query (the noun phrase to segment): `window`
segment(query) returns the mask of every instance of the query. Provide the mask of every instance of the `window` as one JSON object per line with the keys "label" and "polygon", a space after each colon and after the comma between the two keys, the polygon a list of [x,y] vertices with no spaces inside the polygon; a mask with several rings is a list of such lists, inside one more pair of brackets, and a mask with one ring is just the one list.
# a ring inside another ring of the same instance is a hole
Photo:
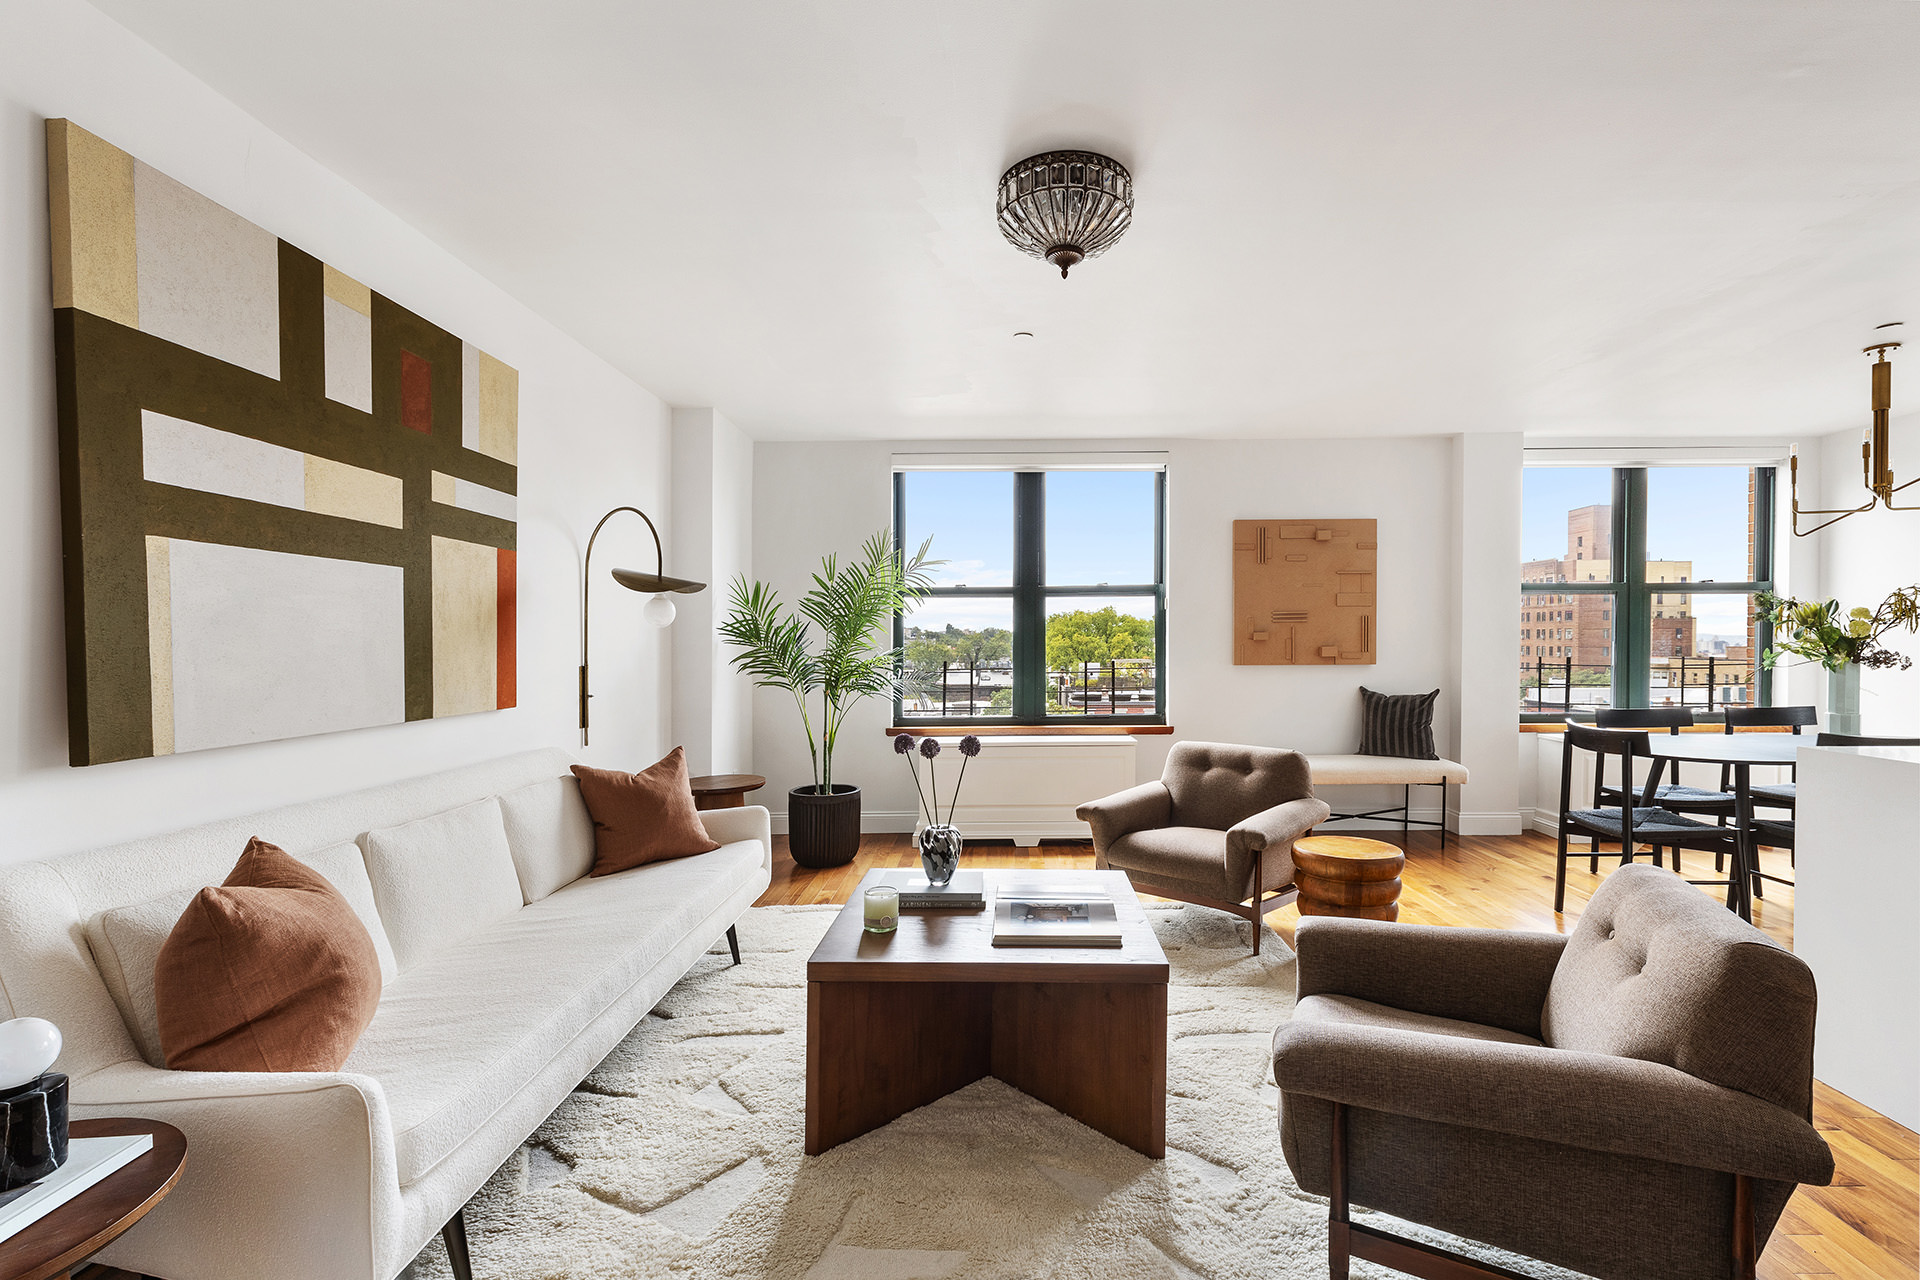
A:
{"label": "window", "polygon": [[1720,466],[1676,466],[1654,468],[1528,467],[1523,502],[1522,622],[1536,621],[1543,603],[1570,607],[1552,609],[1550,621],[1572,623],[1551,633],[1562,644],[1522,646],[1519,707],[1523,720],[1552,720],[1601,707],[1687,706],[1707,718],[1726,706],[1768,705],[1771,679],[1757,660],[1772,639],[1767,622],[1753,614],[1753,594],[1772,588],[1775,469]]}
{"label": "window", "polygon": [[932,536],[935,585],[924,600],[896,620],[896,639],[904,650],[905,678],[895,709],[896,723],[1083,723],[1090,718],[1165,724],[1163,655],[1165,633],[1164,472],[1159,470],[899,471],[895,475],[896,530],[905,549]]}

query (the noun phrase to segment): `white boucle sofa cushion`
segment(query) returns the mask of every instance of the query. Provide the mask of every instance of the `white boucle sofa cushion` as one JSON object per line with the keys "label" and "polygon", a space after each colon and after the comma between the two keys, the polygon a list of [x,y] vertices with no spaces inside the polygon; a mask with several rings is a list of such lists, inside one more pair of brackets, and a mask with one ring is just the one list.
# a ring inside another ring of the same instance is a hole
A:
{"label": "white boucle sofa cushion", "polygon": [[1464,784],[1470,779],[1466,766],[1452,760],[1356,755],[1322,755],[1308,754],[1307,758],[1311,781],[1315,785],[1358,785],[1381,784],[1403,785]]}
{"label": "white boucle sofa cushion", "polygon": [[490,797],[446,812],[397,826],[370,831],[364,837],[366,870],[401,973],[437,952],[483,931],[523,907],[520,886],[506,836],[498,798]]}
{"label": "white boucle sofa cushion", "polygon": [[[153,973],[159,952],[200,886],[177,890],[138,904],[98,913],[85,923],[86,937],[98,968],[142,1057],[151,1065],[164,1068],[165,1060],[158,1028]],[[392,981],[398,972],[395,956],[379,914],[360,848],[356,844],[344,843],[294,857],[319,872],[337,889],[369,932],[378,958],[383,985]]]}
{"label": "white boucle sofa cushion", "polygon": [[555,1057],[743,887],[760,883],[765,854],[758,839],[725,844],[718,850],[575,883],[409,968],[383,994],[379,1009],[342,1070],[378,1080],[387,1099],[401,1187],[410,1186],[428,1173],[530,1084]]}
{"label": "white boucle sofa cushion", "polygon": [[589,874],[595,859],[594,827],[575,778],[568,776],[533,783],[499,797],[507,838],[524,901],[530,904],[544,899],[559,888]]}

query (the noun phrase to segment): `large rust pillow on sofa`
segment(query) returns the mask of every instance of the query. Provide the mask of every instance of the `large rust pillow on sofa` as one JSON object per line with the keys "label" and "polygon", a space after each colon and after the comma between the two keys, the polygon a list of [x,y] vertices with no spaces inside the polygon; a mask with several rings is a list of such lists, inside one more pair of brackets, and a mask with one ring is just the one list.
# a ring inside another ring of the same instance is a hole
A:
{"label": "large rust pillow on sofa", "polygon": [[374,1014],[382,990],[379,962],[373,941],[347,900],[320,874],[256,836],[222,885],[202,889],[187,907],[159,952],[154,971],[154,993],[161,1042],[169,1069],[216,1071],[334,1071],[341,1067]]}
{"label": "large rust pillow on sofa", "polygon": [[595,860],[590,875],[604,876],[653,862],[706,853],[721,847],[707,835],[693,800],[683,748],[677,747],[659,762],[635,775],[577,765],[571,766],[595,829]]}

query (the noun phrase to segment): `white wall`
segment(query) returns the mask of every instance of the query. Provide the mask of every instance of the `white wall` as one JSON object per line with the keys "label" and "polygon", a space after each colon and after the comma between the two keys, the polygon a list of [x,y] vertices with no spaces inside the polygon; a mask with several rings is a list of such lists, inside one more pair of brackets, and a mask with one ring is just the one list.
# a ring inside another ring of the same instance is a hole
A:
{"label": "white wall", "polygon": [[[659,401],[92,8],[73,0],[13,0],[0,9],[0,291],[0,570],[0,862],[81,848],[406,776],[542,744],[577,747],[579,554],[591,523],[612,506],[631,502],[659,515],[666,510],[667,411]],[[43,119],[66,117],[520,369],[518,709],[263,745],[74,769],[67,762],[61,554]],[[595,760],[644,765],[667,749],[665,640],[640,623],[641,597],[608,589],[595,596]],[[633,529],[609,527],[599,549],[612,559],[636,556],[647,531],[635,521]]]}
{"label": "white wall", "polygon": [[708,583],[707,591],[674,596],[680,613],[673,629],[673,738],[685,748],[692,774],[750,772],[753,764],[751,684],[731,668],[713,627],[726,610],[731,581],[750,574],[752,549],[752,442],[722,415],[708,408],[678,408],[672,414],[674,556],[667,572]]}
{"label": "white wall", "polygon": [[[1436,744],[1456,742],[1461,671],[1484,684],[1483,664],[1504,664],[1497,649],[1463,665],[1451,649],[1459,591],[1456,555],[1454,441],[1443,436],[1405,439],[1128,442],[1127,447],[1164,449],[1169,453],[1167,690],[1176,737],[1142,737],[1137,765],[1142,780],[1159,776],[1169,745],[1178,738],[1260,743],[1318,752],[1351,752],[1359,742],[1361,685],[1393,693],[1442,689],[1435,724]],[[1376,518],[1379,522],[1379,664],[1365,667],[1235,667],[1231,647],[1231,524],[1234,519],[1279,516]],[[890,443],[778,443],[762,441],[755,450],[754,570],[791,601],[825,552],[848,551],[891,520]],[[835,780],[861,784],[869,830],[909,830],[914,805],[910,780],[882,733],[892,707],[874,701],[848,720],[836,758]],[[769,776],[768,804],[784,811],[785,790],[810,779],[804,739],[790,698],[760,690],[755,701],[756,770]],[[1486,762],[1494,777],[1471,807],[1510,827],[1516,822],[1509,701],[1500,705],[1504,733]],[[1474,462],[1476,491],[1488,503],[1507,488],[1518,502],[1518,441],[1499,436]],[[1511,632],[1515,546],[1494,601],[1461,600],[1463,610],[1496,609]],[[1482,529],[1509,520],[1517,544],[1517,505],[1505,517],[1488,508],[1475,516],[1475,555],[1485,553]],[[1004,442],[914,443],[913,452],[1019,449]],[[1398,802],[1399,795],[1356,789],[1333,795],[1341,807],[1371,807],[1370,800]],[[1437,817],[1437,796],[1429,789],[1415,804]],[[1476,747],[1485,727],[1477,724],[1465,741]]]}
{"label": "white wall", "polygon": [[1519,663],[1518,626],[1523,439],[1519,433],[1488,433],[1456,437],[1452,461],[1453,508],[1452,681],[1457,710],[1449,751],[1441,752],[1470,765],[1470,781],[1458,789],[1454,827],[1464,834],[1514,834],[1521,830],[1518,757],[1510,748],[1517,719],[1514,675]]}
{"label": "white wall", "polygon": [[[1858,606],[1874,609],[1895,589],[1920,584],[1920,511],[1892,512],[1878,508],[1843,520],[1804,541],[1818,544],[1821,576],[1817,598],[1837,598],[1843,610]],[[1872,736],[1920,736],[1920,665],[1911,670],[1866,670],[1861,673],[1861,733]],[[1820,438],[1821,482],[1813,491],[1825,499],[1816,503],[1803,491],[1803,506],[1833,508],[1861,505],[1869,494],[1863,486],[1860,453],[1862,431],[1850,430]],[[1920,415],[1910,415],[1891,422],[1891,446],[1896,484],[1920,477]],[[1887,646],[1920,661],[1920,637],[1903,630],[1885,637]],[[1895,497],[1898,505],[1920,506],[1920,484]],[[1816,675],[1821,705],[1825,705],[1824,675]]]}

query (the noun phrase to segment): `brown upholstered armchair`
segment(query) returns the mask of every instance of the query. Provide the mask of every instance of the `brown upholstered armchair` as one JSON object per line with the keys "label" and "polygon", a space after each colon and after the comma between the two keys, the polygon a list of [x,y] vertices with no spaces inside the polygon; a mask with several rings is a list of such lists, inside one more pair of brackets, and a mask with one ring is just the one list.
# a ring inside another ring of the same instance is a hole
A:
{"label": "brown upholstered armchair", "polygon": [[1302,1189],[1331,1198],[1330,1275],[1345,1280],[1349,1254],[1426,1278],[1512,1275],[1350,1220],[1350,1206],[1363,1206],[1608,1280],[1751,1280],[1760,1251],[1798,1183],[1828,1184],[1833,1156],[1810,1122],[1815,983],[1805,963],[1668,871],[1639,863],[1621,868],[1598,889],[1571,936],[1309,918],[1297,930],[1298,1002],[1293,1019],[1275,1034],[1283,1154]]}
{"label": "brown upholstered armchair", "polygon": [[1096,867],[1125,869],[1136,888],[1148,893],[1226,910],[1253,922],[1253,953],[1259,954],[1263,914],[1294,900],[1292,843],[1330,816],[1330,807],[1313,796],[1306,758],[1294,751],[1201,742],[1181,742],[1172,748],[1160,779],[1078,807],[1077,816],[1092,826]]}

